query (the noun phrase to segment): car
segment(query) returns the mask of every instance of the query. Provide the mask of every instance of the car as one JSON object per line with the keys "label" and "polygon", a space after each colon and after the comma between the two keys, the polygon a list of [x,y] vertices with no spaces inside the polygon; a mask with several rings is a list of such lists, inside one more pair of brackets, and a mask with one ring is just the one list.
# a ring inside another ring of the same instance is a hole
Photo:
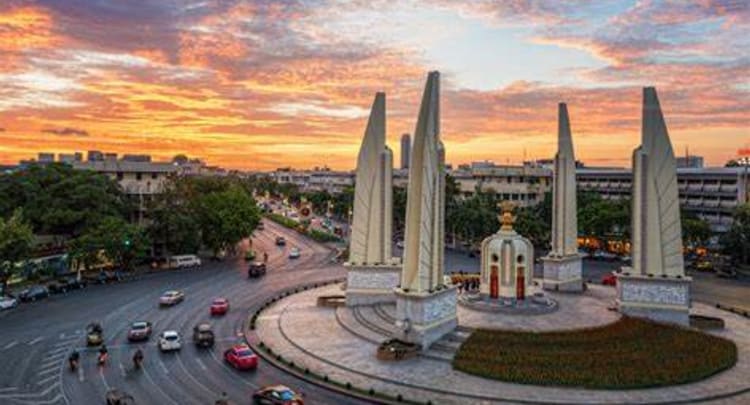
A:
{"label": "car", "polygon": [[76,289],[81,289],[86,286],[86,282],[82,280],[80,281],[74,277],[67,277],[55,280],[48,283],[47,286],[49,292],[54,294],[61,293],[66,293],[69,291]]}
{"label": "car", "polygon": [[256,369],[258,365],[258,356],[245,344],[239,344],[227,349],[224,353],[224,360],[238,370],[247,370]]}
{"label": "car", "polygon": [[283,385],[274,385],[272,386],[262,387],[253,394],[253,403],[256,404],[291,405],[305,405],[301,396],[289,388]]}
{"label": "car", "polygon": [[193,341],[196,346],[206,348],[212,347],[214,345],[215,337],[210,324],[206,323],[202,323],[197,325],[193,328]]}
{"label": "car", "polygon": [[602,279],[602,285],[609,286],[616,286],[616,281],[617,279],[615,274],[607,274],[609,275],[605,275]]}
{"label": "car", "polygon": [[246,260],[244,261],[250,261],[255,260],[256,256],[256,254],[254,250],[250,249],[251,250],[246,251],[244,259]]}
{"label": "car", "polygon": [[165,292],[159,299],[159,306],[172,306],[177,304],[183,301],[185,297],[183,292],[178,290],[171,290]]}
{"label": "car", "polygon": [[265,223],[261,222],[257,224],[256,230],[261,231],[263,231],[265,229],[264,224]]}
{"label": "car", "polygon": [[210,307],[210,313],[212,316],[217,315],[223,315],[227,313],[230,307],[228,299],[224,298],[217,298],[213,300],[213,301]]}
{"label": "car", "polygon": [[583,250],[578,250],[578,254],[581,259],[585,259],[590,257],[590,254],[587,252]]}
{"label": "car", "polygon": [[618,259],[618,255],[604,250],[598,250],[593,254],[592,258],[596,260],[600,260],[613,261]]}
{"label": "car", "polygon": [[290,248],[289,257],[291,259],[296,259],[300,257],[301,255],[299,248],[295,247]]}
{"label": "car", "polygon": [[99,284],[105,284],[120,281],[121,279],[119,272],[114,271],[110,270],[102,270],[95,276],[86,276],[85,279],[88,282]]}
{"label": "car", "polygon": [[13,308],[17,307],[18,303],[18,300],[14,297],[10,295],[4,295],[0,296],[0,310],[12,309]]}
{"label": "car", "polygon": [[49,297],[49,290],[45,286],[39,285],[33,285],[23,290],[19,293],[18,298],[23,302],[33,302],[45,298]]}
{"label": "car", "polygon": [[171,256],[168,261],[168,267],[173,269],[186,268],[198,267],[202,265],[202,260],[193,254],[188,254],[186,255],[179,255]]}
{"label": "car", "polygon": [[171,330],[162,332],[159,336],[158,347],[163,352],[173,351],[177,351],[181,350],[181,339],[179,333],[176,331]]}
{"label": "car", "polygon": [[131,328],[128,332],[127,340],[131,342],[148,340],[152,332],[152,323],[145,321],[139,321],[131,324]]}
{"label": "car", "polygon": [[284,246],[286,245],[286,241],[284,237],[280,236],[279,236],[275,238],[275,244],[278,246]]}
{"label": "car", "polygon": [[106,405],[134,405],[135,401],[132,396],[124,392],[117,389],[109,389],[105,395]]}
{"label": "car", "polygon": [[254,261],[256,262],[251,263],[248,269],[248,278],[253,278],[262,276],[266,274],[266,264],[262,262],[258,261]]}
{"label": "car", "polygon": [[717,277],[722,278],[727,278],[732,279],[737,278],[738,274],[737,274],[736,270],[730,269],[721,269],[716,272]]}
{"label": "car", "polygon": [[695,263],[695,269],[699,271],[705,271],[709,272],[714,270],[714,267],[712,262],[708,260],[700,260]]}
{"label": "car", "polygon": [[86,326],[86,342],[88,346],[97,346],[103,344],[103,330],[102,325],[96,322],[92,322]]}

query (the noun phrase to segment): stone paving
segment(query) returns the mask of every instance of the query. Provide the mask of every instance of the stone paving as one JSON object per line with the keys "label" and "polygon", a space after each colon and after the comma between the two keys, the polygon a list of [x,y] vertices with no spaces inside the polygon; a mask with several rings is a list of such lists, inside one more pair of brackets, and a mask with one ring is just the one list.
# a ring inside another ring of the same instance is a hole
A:
{"label": "stone paving", "polygon": [[[286,359],[342,382],[349,382],[356,386],[425,401],[429,399],[435,404],[544,403],[660,403],[693,402],[750,389],[750,320],[695,302],[692,313],[723,317],[727,329],[714,334],[735,340],[739,350],[737,366],[698,383],[662,388],[614,391],[522,385],[485,379],[453,370],[449,361],[428,357],[421,357],[401,362],[383,362],[375,358],[378,334],[375,327],[363,335],[341,325],[359,321],[383,326],[385,320],[395,312],[393,306],[384,306],[375,311],[370,309],[354,314],[350,308],[322,308],[316,306],[317,295],[342,293],[339,284],[302,292],[283,299],[264,311],[258,320],[256,332],[258,337]],[[533,316],[511,316],[474,311],[458,306],[460,326],[542,331],[589,327],[615,322],[620,315],[607,309],[614,301],[614,288],[595,286],[582,295],[551,294],[561,307],[553,314]],[[750,392],[704,402],[733,404],[750,402]]]}

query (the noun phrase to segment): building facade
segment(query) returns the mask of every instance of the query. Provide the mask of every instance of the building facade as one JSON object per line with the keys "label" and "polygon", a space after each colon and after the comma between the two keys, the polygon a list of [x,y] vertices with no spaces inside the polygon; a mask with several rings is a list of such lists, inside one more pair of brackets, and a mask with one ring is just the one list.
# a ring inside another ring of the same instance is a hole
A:
{"label": "building facade", "polygon": [[270,177],[280,184],[291,184],[295,185],[304,191],[325,191],[333,194],[342,192],[348,187],[353,187],[354,183],[355,175],[354,171],[336,171],[323,167],[325,168],[315,168],[311,170],[299,170],[288,168],[281,168],[269,173]]}
{"label": "building facade", "polygon": [[408,169],[411,156],[411,139],[410,134],[406,133],[401,136],[400,141],[400,169]]}

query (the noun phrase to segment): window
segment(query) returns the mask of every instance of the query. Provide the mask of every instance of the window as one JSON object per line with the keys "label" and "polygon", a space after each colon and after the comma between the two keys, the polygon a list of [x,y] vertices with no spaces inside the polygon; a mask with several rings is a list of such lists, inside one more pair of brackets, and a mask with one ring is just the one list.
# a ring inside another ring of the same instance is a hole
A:
{"label": "window", "polygon": [[116,174],[116,177],[118,181],[123,180],[123,173],[118,171]]}
{"label": "window", "polygon": [[517,257],[517,263],[522,264],[524,261],[524,255],[520,254]]}
{"label": "window", "polygon": [[499,260],[499,258],[497,254],[495,253],[494,252],[491,256],[492,263],[493,262],[498,262]]}
{"label": "window", "polygon": [[142,181],[142,173],[136,173],[136,180],[140,181],[141,179]]}
{"label": "window", "polygon": [[151,173],[151,178],[153,179],[157,179],[158,177],[158,173],[154,172],[155,173]]}

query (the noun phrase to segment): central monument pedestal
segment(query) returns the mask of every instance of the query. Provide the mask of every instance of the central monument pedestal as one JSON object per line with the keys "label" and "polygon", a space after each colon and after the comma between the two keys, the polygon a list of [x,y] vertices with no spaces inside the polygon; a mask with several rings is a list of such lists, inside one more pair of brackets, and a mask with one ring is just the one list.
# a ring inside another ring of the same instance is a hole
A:
{"label": "central monument pedestal", "polygon": [[583,291],[582,269],[582,262],[581,255],[556,256],[546,256],[541,259],[543,263],[543,288],[546,290],[568,292],[579,292]]}
{"label": "central monument pedestal", "polygon": [[690,292],[691,277],[651,277],[639,275],[632,275],[619,273],[617,277],[617,297],[616,301],[619,312],[625,315],[650,319],[655,321],[671,323],[689,327]]}
{"label": "central monument pedestal", "polygon": [[442,289],[430,293],[406,292],[400,288],[393,289],[396,299],[396,324],[401,330],[401,335],[396,337],[410,343],[419,344],[423,350],[428,349],[431,344],[438,340],[444,335],[454,330],[457,325],[457,313],[456,309],[457,297],[457,286],[448,286]]}
{"label": "central monument pedestal", "polygon": [[385,264],[356,264],[347,263],[343,266],[347,269],[346,306],[369,305],[384,303],[396,303],[396,298],[393,292],[394,288],[399,284],[401,272],[401,266],[399,263]]}

